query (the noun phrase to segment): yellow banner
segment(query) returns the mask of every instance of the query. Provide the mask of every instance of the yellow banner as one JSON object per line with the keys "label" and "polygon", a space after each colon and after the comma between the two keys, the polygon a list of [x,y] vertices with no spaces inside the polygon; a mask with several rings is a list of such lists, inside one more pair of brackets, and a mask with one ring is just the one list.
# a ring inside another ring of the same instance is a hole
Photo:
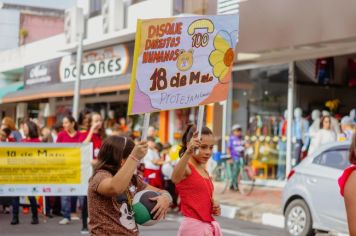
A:
{"label": "yellow banner", "polygon": [[28,148],[14,147],[12,148],[0,148],[0,184],[79,184],[81,181],[81,148]]}

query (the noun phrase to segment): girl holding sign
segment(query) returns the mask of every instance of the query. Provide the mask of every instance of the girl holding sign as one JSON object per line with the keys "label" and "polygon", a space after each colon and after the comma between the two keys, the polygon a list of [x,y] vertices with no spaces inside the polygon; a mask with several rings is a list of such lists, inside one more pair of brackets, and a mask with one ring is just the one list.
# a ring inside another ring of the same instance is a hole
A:
{"label": "girl holding sign", "polygon": [[88,196],[88,205],[90,222],[89,223],[90,235],[120,235],[135,236],[139,234],[138,228],[133,217],[133,211],[132,207],[133,197],[136,193],[142,190],[151,190],[160,193],[160,195],[149,200],[158,202],[152,211],[155,219],[161,219],[165,217],[172,199],[168,192],[153,187],[144,183],[141,178],[134,174],[140,161],[146,155],[148,147],[146,141],[140,141],[137,145],[129,138],[121,136],[111,136],[105,140],[99,153],[98,157],[98,161],[94,168],[93,176],[89,179]]}
{"label": "girl holding sign", "polygon": [[[221,212],[219,204],[213,200],[213,195],[214,187],[205,166],[212,155],[214,143],[214,136],[212,132],[209,128],[205,127],[202,128],[201,139],[198,138],[197,130],[194,125],[189,125],[182,139],[182,148],[180,151],[180,156],[181,158],[175,168],[172,176],[172,180],[176,185],[177,190],[181,200],[181,211],[185,217],[181,224],[178,232],[178,236],[203,236],[207,235],[212,236],[221,236],[222,234],[219,224],[214,220],[213,216],[219,216]],[[197,148],[200,152],[195,152]]]}

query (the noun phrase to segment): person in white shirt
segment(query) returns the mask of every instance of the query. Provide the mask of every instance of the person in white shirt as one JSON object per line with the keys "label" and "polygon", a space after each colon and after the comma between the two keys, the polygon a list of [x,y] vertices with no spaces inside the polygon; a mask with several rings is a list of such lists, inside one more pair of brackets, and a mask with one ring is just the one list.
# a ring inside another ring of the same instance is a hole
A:
{"label": "person in white shirt", "polygon": [[337,138],[336,139],[336,134],[331,128],[331,117],[329,116],[324,116],[321,118],[320,125],[320,130],[316,133],[315,138],[313,138],[310,146],[308,154],[312,154],[314,152],[322,145],[334,142],[336,142]]}
{"label": "person in white shirt", "polygon": [[144,178],[148,184],[153,186],[159,188],[163,189],[163,183],[161,171],[161,166],[164,162],[162,161],[158,152],[155,148],[156,145],[153,137],[147,137],[148,150],[146,155],[143,159],[144,167],[145,165],[144,174]]}

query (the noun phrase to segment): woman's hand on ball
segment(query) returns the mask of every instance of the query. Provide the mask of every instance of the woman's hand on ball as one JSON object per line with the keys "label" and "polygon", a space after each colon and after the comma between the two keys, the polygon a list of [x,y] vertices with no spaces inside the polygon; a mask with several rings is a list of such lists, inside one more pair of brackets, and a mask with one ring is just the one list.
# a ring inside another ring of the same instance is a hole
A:
{"label": "woman's hand on ball", "polygon": [[161,195],[150,199],[151,201],[155,201],[157,202],[156,206],[152,209],[151,214],[154,213],[155,213],[154,218],[156,220],[160,220],[165,218],[169,208],[170,204],[170,200],[167,196],[163,195]]}
{"label": "woman's hand on ball", "polygon": [[148,148],[147,141],[140,141],[139,143],[135,145],[134,149],[132,150],[131,155],[132,155],[136,158],[140,160],[144,157],[147,153]]}
{"label": "woman's hand on ball", "polygon": [[215,201],[213,203],[213,215],[216,216],[220,216],[221,214],[221,208],[219,203]]}

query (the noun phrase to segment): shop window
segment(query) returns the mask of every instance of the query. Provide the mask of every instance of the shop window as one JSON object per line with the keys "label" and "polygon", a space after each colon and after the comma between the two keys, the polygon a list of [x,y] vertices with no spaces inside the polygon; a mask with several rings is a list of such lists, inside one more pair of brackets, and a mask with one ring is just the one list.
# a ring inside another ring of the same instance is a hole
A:
{"label": "shop window", "polygon": [[114,95],[114,96],[118,93],[116,92],[109,92],[105,93],[100,93],[99,96],[110,96]]}
{"label": "shop window", "polygon": [[285,177],[286,151],[286,130],[285,121],[283,115],[287,107],[288,77],[288,65],[275,66],[235,72],[233,74],[233,79],[232,120],[232,124],[239,124],[243,129],[243,135],[247,144],[245,150],[245,154],[250,164],[256,172],[257,177],[263,179],[279,179],[283,180]]}
{"label": "shop window", "polygon": [[125,94],[129,94],[130,92],[130,90],[123,90],[118,92],[120,92],[120,94],[124,95]]}

